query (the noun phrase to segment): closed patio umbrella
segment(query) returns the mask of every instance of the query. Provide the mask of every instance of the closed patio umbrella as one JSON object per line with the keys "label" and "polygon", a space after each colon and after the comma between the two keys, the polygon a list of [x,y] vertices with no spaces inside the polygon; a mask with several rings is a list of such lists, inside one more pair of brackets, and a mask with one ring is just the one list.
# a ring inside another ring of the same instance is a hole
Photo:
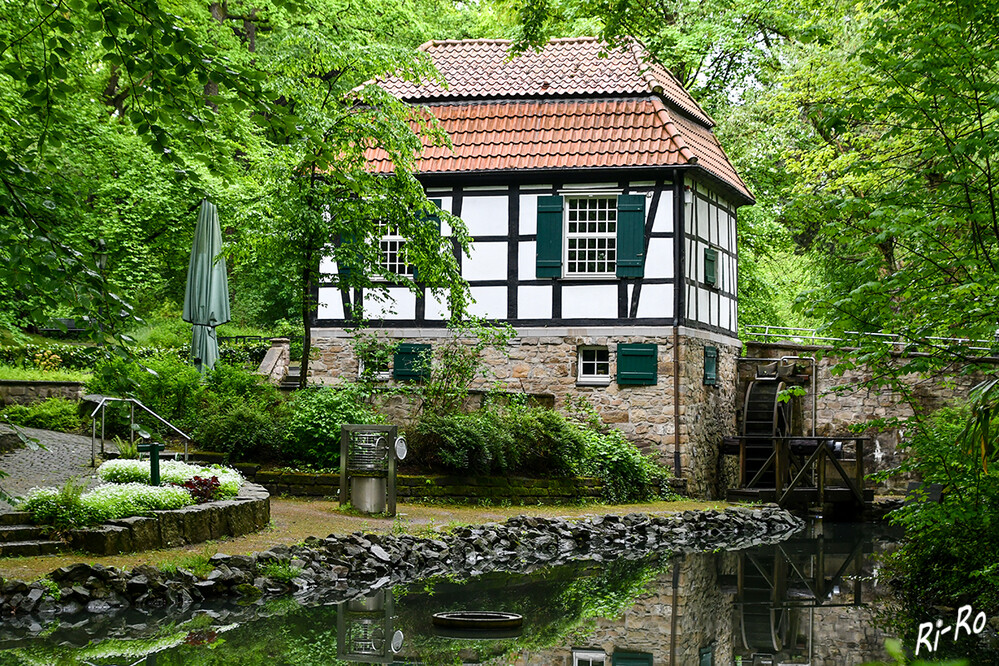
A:
{"label": "closed patio umbrella", "polygon": [[222,242],[216,206],[204,199],[201,204],[189,265],[183,310],[183,320],[193,324],[193,336],[191,350],[191,357],[199,371],[203,373],[212,369],[218,357],[218,346],[215,327],[230,320],[229,296],[225,262],[221,256]]}

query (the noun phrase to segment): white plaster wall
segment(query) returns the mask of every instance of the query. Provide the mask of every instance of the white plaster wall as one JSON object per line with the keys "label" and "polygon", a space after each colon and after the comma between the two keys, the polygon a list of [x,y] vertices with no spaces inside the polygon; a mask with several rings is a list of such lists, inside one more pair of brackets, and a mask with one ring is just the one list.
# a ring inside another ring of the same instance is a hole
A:
{"label": "white plaster wall", "polygon": [[659,233],[668,233],[673,231],[674,223],[674,215],[673,192],[671,190],[662,192],[656,214],[653,223],[653,231]]}
{"label": "white plaster wall", "polygon": [[382,319],[395,320],[411,320],[415,318],[416,295],[405,288],[389,288],[387,297],[380,302],[375,300],[373,290],[366,290],[364,294],[364,317],[372,320]]}
{"label": "white plaster wall", "polygon": [[462,209],[461,216],[467,227],[469,233],[473,238],[487,236],[506,236],[508,232],[508,196],[468,196],[462,199]]}
{"label": "white plaster wall", "polygon": [[328,288],[320,288],[318,295],[319,301],[317,311],[317,317],[320,319],[344,319],[344,314],[340,289]]}
{"label": "white plaster wall", "polygon": [[470,256],[462,259],[462,275],[467,281],[486,280],[507,280],[507,264],[508,242],[477,242],[470,245]]}
{"label": "white plaster wall", "polygon": [[649,242],[644,275],[649,278],[669,278],[673,277],[673,262],[674,256],[672,240],[667,238],[651,238]]}
{"label": "white plaster wall", "polygon": [[537,268],[536,241],[525,241],[519,243],[518,270],[518,274],[519,280],[532,280],[536,278]]}
{"label": "white plaster wall", "polygon": [[519,319],[550,319],[552,315],[552,287],[548,285],[538,285],[534,286],[518,286],[518,308],[517,315]]}
{"label": "white plaster wall", "polygon": [[637,313],[638,318],[661,318],[673,316],[674,294],[673,284],[643,284],[640,292]]}
{"label": "white plaster wall", "polygon": [[533,235],[537,233],[537,202],[540,194],[521,194],[519,204],[519,233],[522,235]]}
{"label": "white plaster wall", "polygon": [[425,317],[430,320],[442,321],[450,318],[450,311],[446,302],[446,297],[442,296],[439,300],[434,294],[427,292],[425,302]]}
{"label": "white plaster wall", "polygon": [[475,303],[470,304],[468,311],[470,315],[492,319],[507,319],[507,287],[502,287],[471,287],[470,291]]}
{"label": "white plaster wall", "polygon": [[568,319],[578,318],[591,319],[598,319],[617,318],[618,312],[618,288],[615,283],[610,285],[593,285],[565,286],[562,290],[562,317]]}

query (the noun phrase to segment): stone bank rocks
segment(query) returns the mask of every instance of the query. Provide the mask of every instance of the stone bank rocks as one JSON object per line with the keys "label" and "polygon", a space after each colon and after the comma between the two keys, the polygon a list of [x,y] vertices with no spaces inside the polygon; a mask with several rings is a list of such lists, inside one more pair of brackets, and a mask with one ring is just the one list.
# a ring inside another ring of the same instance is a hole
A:
{"label": "stone bank rocks", "polygon": [[253,603],[264,597],[291,594],[303,602],[329,603],[352,598],[365,591],[445,574],[461,578],[494,571],[525,572],[578,560],[605,561],[621,557],[635,559],[654,553],[674,554],[723,549],[730,550],[781,541],[805,526],[801,520],[774,506],[757,508],[735,508],[722,511],[691,511],[665,516],[638,514],[590,517],[579,520],[519,516],[502,523],[460,528],[435,540],[408,535],[356,534],[307,539],[303,545],[278,547],[252,556],[215,555],[210,560],[213,570],[202,579],[181,568],[172,573],[141,565],[128,572],[112,567],[78,564],[52,572],[49,583],[5,581],[0,589],[0,614],[24,617],[17,625],[26,627],[64,615],[101,614],[168,607],[183,611],[195,604],[229,598]]}

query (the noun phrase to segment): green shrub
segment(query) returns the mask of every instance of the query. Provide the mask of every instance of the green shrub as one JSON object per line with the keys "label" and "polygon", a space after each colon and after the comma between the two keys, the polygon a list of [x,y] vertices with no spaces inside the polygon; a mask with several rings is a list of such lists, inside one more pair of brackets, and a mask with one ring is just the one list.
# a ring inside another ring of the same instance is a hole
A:
{"label": "green shrub", "polygon": [[366,401],[368,396],[356,384],[345,384],[335,387],[313,388],[297,392],[289,404],[290,413],[286,425],[282,448],[282,459],[289,462],[334,467],[339,464],[340,438],[340,429],[343,424],[383,423],[383,417],[375,412]]}
{"label": "green shrub", "polygon": [[973,392],[973,404],[939,410],[920,423],[909,422],[910,440],[905,443],[906,455],[899,471],[920,478],[925,483],[938,483],[944,486],[941,502],[913,501],[892,514],[893,521],[906,529],[906,537],[901,548],[888,559],[889,568],[896,581],[896,593],[907,608],[927,608],[968,604],[991,615],[999,613],[999,566],[996,556],[999,546],[999,416],[997,386],[983,392]]}
{"label": "green shrub", "polygon": [[619,430],[611,429],[604,433],[593,429],[583,430],[585,439],[585,454],[579,469],[581,475],[599,478],[603,482],[603,499],[615,503],[644,501],[666,495],[665,482],[670,476],[665,470],[639,451]]}
{"label": "green shrub", "polygon": [[211,399],[225,401],[240,400],[261,405],[265,408],[270,408],[282,402],[281,394],[276,387],[264,381],[262,377],[239,366],[226,363],[217,363],[214,369],[205,376],[205,389]]}
{"label": "green shrub", "polygon": [[570,477],[581,461],[584,449],[584,439],[578,427],[553,410],[542,408],[509,407],[505,409],[486,409],[468,414],[454,413],[448,414],[424,413],[411,433],[414,463],[427,469],[454,472],[471,472],[477,474],[519,474],[536,477]]}
{"label": "green shrub", "polygon": [[82,431],[84,427],[84,423],[79,413],[79,403],[62,398],[50,398],[46,400],[28,405],[9,405],[0,412],[0,420],[5,420],[15,425],[63,432],[74,433]]}
{"label": "green shrub", "polygon": [[276,458],[280,452],[284,430],[283,421],[275,412],[262,411],[259,406],[247,402],[241,399],[234,399],[204,413],[194,433],[200,447],[206,450],[228,453],[230,462],[249,460],[270,460]]}
{"label": "green shrub", "polygon": [[[134,397],[163,418],[181,428],[188,428],[196,422],[198,408],[204,389],[201,383],[201,375],[190,363],[180,359],[174,352],[164,352],[140,362],[114,357],[98,365],[86,386],[87,392],[122,397]],[[119,404],[107,407],[107,419],[113,433],[127,433],[127,406]],[[139,413],[136,420],[152,428],[153,423]]]}

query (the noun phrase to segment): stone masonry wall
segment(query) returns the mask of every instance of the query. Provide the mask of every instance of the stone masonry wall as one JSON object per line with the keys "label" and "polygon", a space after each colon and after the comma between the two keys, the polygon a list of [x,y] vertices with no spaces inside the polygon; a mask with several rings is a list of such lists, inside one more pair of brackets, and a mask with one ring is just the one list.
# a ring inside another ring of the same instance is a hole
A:
{"label": "stone masonry wall", "polygon": [[25,405],[55,397],[65,398],[74,401],[79,400],[83,394],[83,384],[78,382],[28,381],[0,380],[0,405],[20,404]]}
{"label": "stone masonry wall", "polygon": [[[817,362],[817,405],[816,434],[820,436],[848,433],[850,426],[875,419],[896,418],[904,419],[913,416],[912,407],[896,392],[885,389],[876,390],[863,387],[862,383],[872,377],[871,370],[862,366],[847,370],[839,375],[834,375],[832,369],[840,359],[828,355],[828,348],[790,343],[770,343],[746,342],[744,356],[759,358],[777,358],[796,355],[812,357],[821,356]],[[903,381],[911,390],[920,408],[928,412],[968,397],[971,388],[982,380],[983,375],[976,373],[966,375],[956,374],[942,378],[926,378],[913,375],[903,376]],[[897,466],[902,461],[898,448],[903,434],[897,427],[879,430],[871,429],[863,433],[872,438],[865,456],[865,469],[870,473]],[[737,405],[742,404],[748,382],[752,380],[755,366],[751,363],[741,363],[739,369]],[[812,422],[811,397],[806,396],[801,401],[802,427],[807,434]],[[987,363],[991,363],[999,370],[999,359],[983,359]]]}
{"label": "stone masonry wall", "polygon": [[[683,336],[681,340],[680,418],[681,467],[689,478],[688,486],[692,495],[703,497],[723,497],[728,484],[737,480],[736,465],[734,461],[722,458],[718,452],[723,437],[736,433],[735,406],[737,364],[740,348],[735,344],[724,344],[721,340],[702,337]],[[716,385],[704,385],[704,346],[714,346],[719,352]]]}
{"label": "stone masonry wall", "polygon": [[[505,350],[486,349],[484,362],[490,376],[478,379],[471,388],[480,392],[495,386],[504,391],[527,394],[562,410],[571,399],[586,398],[605,422],[621,430],[639,449],[658,457],[665,466],[674,467],[674,344],[668,328],[660,335],[527,335],[515,338]],[[717,449],[724,434],[734,434],[734,390],[738,347],[735,340],[680,328],[681,363],[680,402],[681,477],[688,479],[688,490],[696,496],[716,496],[719,491]],[[317,349],[318,359],[310,362],[310,382],[332,384],[356,379],[359,364],[348,334],[335,329],[316,329],[312,345]],[[619,386],[614,379],[617,373],[615,348],[618,343],[653,343],[658,345],[658,384],[650,386]],[[610,348],[610,384],[603,386],[588,386],[577,383],[578,347],[592,345]],[[395,395],[384,399],[379,407],[402,425],[411,419],[417,407],[412,398]],[[718,380],[716,386],[703,386],[703,348],[706,343],[719,348]],[[405,336],[405,342],[428,344],[437,349],[445,340],[438,333],[424,330],[423,335]]]}

